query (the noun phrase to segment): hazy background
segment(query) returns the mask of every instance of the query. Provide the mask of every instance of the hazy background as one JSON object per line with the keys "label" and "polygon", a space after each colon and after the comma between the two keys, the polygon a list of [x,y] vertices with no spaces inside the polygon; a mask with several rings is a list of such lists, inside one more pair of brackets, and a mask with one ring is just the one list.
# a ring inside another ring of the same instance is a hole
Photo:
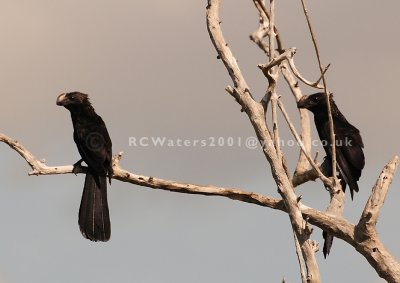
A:
{"label": "hazy background", "polygon": [[[61,92],[78,90],[90,94],[95,108],[105,121],[113,141],[113,152],[124,151],[123,167],[137,173],[180,181],[236,187],[278,197],[268,164],[259,149],[250,150],[243,147],[129,147],[129,137],[162,137],[188,139],[207,139],[211,137],[232,137],[244,139],[254,135],[249,122],[236,103],[223,89],[231,82],[209,39],[205,23],[206,1],[89,0],[85,1],[15,0],[0,0],[0,90],[1,96],[0,131],[20,141],[39,158],[45,158],[48,165],[63,165],[75,163],[80,158],[72,138],[72,128],[69,113],[54,103]],[[113,235],[109,243],[92,243],[81,236],[77,222],[84,175],[27,177],[30,167],[15,152],[1,144],[0,183],[0,283],[46,282],[172,282],[279,282],[284,275],[288,282],[300,282],[290,225],[286,214],[257,206],[225,199],[157,191],[114,181],[108,192]],[[353,222],[357,221],[376,178],[387,161],[400,152],[398,128],[399,110],[398,76],[400,71],[399,38],[399,1],[307,1],[325,64],[333,63],[326,80],[339,106],[349,120],[360,129],[365,143],[366,165],[360,184],[360,190],[352,203],[348,195],[345,216]],[[221,14],[225,35],[256,98],[261,99],[266,87],[266,81],[256,65],[267,60],[247,36],[258,27],[258,17],[251,1],[224,1]],[[286,47],[297,47],[296,63],[304,75],[311,80],[318,78],[318,69],[299,0],[277,2],[277,22]],[[321,250],[318,255],[323,282],[381,282],[363,257],[342,241],[335,239],[331,255],[324,261]],[[378,223],[381,238],[395,256],[399,256],[399,178],[397,174]],[[297,188],[305,204],[324,210],[329,198],[320,181]],[[284,86],[280,93],[294,120],[297,116],[292,96]],[[299,149],[285,147],[292,172]],[[281,117],[282,138],[290,138]],[[321,242],[321,230],[316,228],[312,238]],[[314,91],[303,87],[305,94]]]}

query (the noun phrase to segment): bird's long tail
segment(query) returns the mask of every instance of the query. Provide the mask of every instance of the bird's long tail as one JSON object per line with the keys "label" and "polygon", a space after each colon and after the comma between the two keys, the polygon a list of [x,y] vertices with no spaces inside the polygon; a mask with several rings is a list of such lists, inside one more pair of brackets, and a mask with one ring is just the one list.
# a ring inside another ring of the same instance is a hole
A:
{"label": "bird's long tail", "polygon": [[324,231],[323,230],[323,235],[324,241],[323,250],[324,258],[326,259],[330,252],[332,245],[334,237],[326,232]]}
{"label": "bird's long tail", "polygon": [[106,176],[100,176],[96,175],[91,172],[87,172],[86,174],[84,187],[79,212],[79,220],[78,220],[81,233],[86,238],[92,241],[102,241],[104,242],[109,240],[111,232],[111,228],[107,198],[107,181]]}

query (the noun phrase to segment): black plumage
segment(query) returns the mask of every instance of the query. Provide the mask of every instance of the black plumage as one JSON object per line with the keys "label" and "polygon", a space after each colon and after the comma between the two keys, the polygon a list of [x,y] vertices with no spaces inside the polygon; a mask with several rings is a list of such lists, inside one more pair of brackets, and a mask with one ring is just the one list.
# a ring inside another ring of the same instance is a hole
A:
{"label": "black plumage", "polygon": [[112,143],[104,122],[101,117],[97,115],[89,100],[88,95],[78,92],[73,92],[59,95],[57,99],[57,105],[65,107],[70,111],[74,130],[73,137],[82,159],[77,162],[75,166],[79,164],[83,161],[88,165],[79,212],[79,224],[80,230],[84,237],[92,241],[108,241],[111,234],[111,228],[107,198],[107,174],[111,184],[112,168]]}
{"label": "black plumage", "polygon": [[[338,108],[333,99],[332,94],[330,94],[329,98],[333,121],[336,143],[335,142],[337,166],[343,191],[345,192],[346,184],[349,186],[352,200],[354,195],[354,191],[358,193],[359,189],[357,182],[360,177],[365,164],[365,159],[363,149],[364,145],[359,130],[347,121],[347,120]],[[311,111],[314,115],[314,120],[317,131],[326,153],[328,163],[331,164],[332,154],[329,121],[327,106],[326,93],[321,92],[302,97],[297,104],[298,108],[305,108]],[[325,232],[323,234],[325,241],[323,250],[325,258],[329,254],[333,239],[333,237]],[[328,170],[331,171],[330,176],[332,175],[332,170]]]}

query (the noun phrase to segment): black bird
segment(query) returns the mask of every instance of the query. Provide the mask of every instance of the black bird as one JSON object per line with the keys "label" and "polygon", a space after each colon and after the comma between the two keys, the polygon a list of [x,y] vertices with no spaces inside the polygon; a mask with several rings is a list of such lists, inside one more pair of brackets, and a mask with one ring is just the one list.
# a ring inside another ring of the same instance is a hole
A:
{"label": "black bird", "polygon": [[[349,186],[352,200],[354,195],[354,191],[358,193],[359,189],[357,182],[360,177],[365,164],[365,159],[363,151],[363,142],[359,130],[347,121],[343,114],[340,112],[333,99],[330,93],[329,98],[333,121],[336,143],[336,157],[339,174],[343,191],[345,192],[346,184]],[[311,111],[314,115],[314,120],[319,137],[322,143],[327,156],[327,163],[331,164],[332,153],[329,122],[326,94],[321,92],[302,97],[297,104],[298,108],[305,108]],[[333,237],[324,231],[323,234],[325,241],[323,251],[325,258],[329,254],[333,239]],[[332,175],[331,165],[330,167],[330,174]]]}
{"label": "black bird", "polygon": [[112,167],[112,143],[104,122],[101,117],[97,115],[89,100],[88,95],[80,92],[61,93],[57,98],[56,104],[65,107],[70,111],[74,130],[73,137],[82,158],[73,166],[79,166],[83,160],[88,165],[79,212],[79,225],[82,235],[86,238],[92,241],[108,241],[111,233],[111,228],[107,198],[107,174],[111,185]]}

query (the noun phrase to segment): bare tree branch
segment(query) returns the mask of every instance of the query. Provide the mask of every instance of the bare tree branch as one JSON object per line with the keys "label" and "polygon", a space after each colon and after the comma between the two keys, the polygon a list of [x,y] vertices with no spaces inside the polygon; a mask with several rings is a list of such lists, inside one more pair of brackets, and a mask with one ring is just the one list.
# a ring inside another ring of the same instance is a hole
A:
{"label": "bare tree branch", "polygon": [[390,282],[400,282],[400,264],[392,256],[386,248],[380,241],[376,228],[376,224],[379,216],[380,211],[384,203],[390,185],[399,164],[399,159],[396,155],[383,169],[372,190],[372,193],[367,202],[359,222],[355,228],[355,240],[358,244],[356,247],[357,251],[364,255],[369,262],[375,269],[380,276]]}
{"label": "bare tree branch", "polygon": [[387,164],[378,178],[372,190],[372,193],[368,200],[364,209],[360,220],[357,226],[358,232],[361,234],[372,234],[376,233],[376,225],[380,212],[385,200],[391,183],[399,163],[399,158],[396,156]]}
{"label": "bare tree branch", "polygon": [[[275,0],[270,0],[270,10],[268,15],[265,5],[265,1],[259,1],[253,0],[254,3],[260,14],[260,23],[258,31],[254,32],[250,37],[264,52],[268,54],[269,60],[268,64],[259,65],[259,67],[263,72],[268,81],[268,85],[266,95],[262,98],[262,103],[266,112],[268,104],[271,100],[272,108],[273,139],[278,159],[284,167],[288,178],[290,178],[289,168],[288,168],[280,147],[280,143],[277,116],[277,104],[280,97],[278,95],[276,91],[276,87],[279,76],[278,74],[280,67],[284,60],[287,60],[294,55],[296,51],[295,48],[290,49],[280,54],[276,54],[274,46],[275,40],[279,41],[278,46],[280,49],[282,46],[280,41],[277,37],[275,25]],[[319,274],[317,270],[309,270],[309,277],[306,276],[304,268],[305,263],[303,257],[306,259],[307,255],[304,256],[298,239],[295,231],[293,231],[296,250],[302,281],[307,283],[307,277],[310,281],[315,280],[316,283],[320,278],[316,278],[315,274]],[[308,264],[307,268],[318,268],[311,260]],[[269,44],[267,47],[263,42],[263,38],[267,36],[269,39]],[[302,231],[307,231],[307,223]]]}
{"label": "bare tree branch", "polygon": [[[72,172],[74,168],[72,165],[68,166],[62,166],[48,167],[44,162],[39,160],[22,145],[16,140],[10,138],[4,134],[0,133],[0,142],[6,143],[8,145],[14,150],[20,154],[22,158],[26,160],[29,165],[33,170],[27,174],[30,175],[42,175],[63,174],[73,173]],[[76,167],[76,173],[81,173],[85,172],[82,167]]]}
{"label": "bare tree branch", "polygon": [[267,73],[272,67],[280,65],[284,60],[288,60],[293,57],[296,52],[296,48],[290,48],[285,51],[285,52],[281,54],[276,57],[273,57],[267,65],[263,64],[259,64],[258,66],[263,72],[265,76],[268,76],[268,73]]}
{"label": "bare tree branch", "polygon": [[[278,65],[296,100],[296,102],[303,96],[294,75],[290,71],[289,64],[289,60],[292,59],[296,51],[295,47],[284,50],[282,41],[280,38],[277,27],[274,26],[278,50],[280,54],[271,61],[268,65],[262,64],[258,66],[263,72],[266,77],[268,77],[268,70],[273,66]],[[256,43],[264,52],[268,54],[268,45],[262,40],[268,35],[269,19],[269,15],[265,6],[265,1],[257,0],[253,0],[254,3],[259,13],[260,22],[258,30],[254,32],[250,35],[250,39]],[[308,181],[311,176],[312,175],[306,174],[303,179],[303,174],[309,172],[314,172],[315,177],[311,180],[318,178],[318,173],[314,170],[308,170],[310,165],[304,152],[300,149],[299,157],[293,177],[294,184],[301,184],[296,181],[304,182]],[[301,126],[301,138],[306,152],[310,153],[311,147],[311,134],[309,112],[305,109],[299,109]],[[266,109],[270,99],[268,91],[267,94],[263,99]]]}
{"label": "bare tree branch", "polygon": [[300,81],[309,86],[314,87],[319,89],[323,89],[325,87],[320,85],[319,84],[325,73],[328,69],[330,65],[328,65],[322,73],[320,78],[315,82],[311,82],[303,77],[298,70],[295,65],[293,57],[292,58],[288,58],[289,65],[293,73]]}
{"label": "bare tree branch", "polygon": [[[258,32],[264,29],[264,27],[269,27],[269,22],[270,16],[265,5],[265,0],[252,0],[255,5],[259,13],[260,17],[260,23],[264,23],[261,26],[260,24]],[[266,29],[266,33],[260,32],[253,33],[250,37],[250,39],[254,41],[253,36],[255,36],[255,43],[266,53],[268,53],[268,45],[263,42],[263,38],[267,36],[268,32]],[[280,36],[279,32],[276,26],[274,28],[275,37],[277,45],[277,49],[279,53],[283,53],[284,51],[283,45]]]}
{"label": "bare tree branch", "polygon": [[269,55],[269,49],[267,45],[263,42],[263,39],[268,35],[269,29],[269,20],[267,12],[265,8],[265,1],[256,0],[252,0],[257,9],[259,13],[259,26],[258,30],[257,30],[250,35],[250,39],[257,44],[260,48],[262,50],[268,55]]}
{"label": "bare tree branch", "polygon": [[[150,188],[182,193],[208,195],[221,196],[236,200],[268,207],[280,210],[284,210],[284,205],[282,201],[277,199],[233,188],[223,188],[210,185],[198,185],[186,183],[182,183],[171,181],[149,176],[138,175],[121,168],[119,164],[122,157],[122,152],[113,157],[113,178],[123,182],[127,182],[133,184]],[[47,175],[70,174],[86,173],[86,167],[80,166],[74,168],[74,165],[52,166],[47,166],[44,162],[40,161],[27,149],[17,141],[1,133],[0,134],[0,141],[10,146],[10,148],[18,152],[21,156],[28,164],[32,170],[28,175]]]}
{"label": "bare tree branch", "polygon": [[[319,178],[318,172],[313,168],[312,169],[305,171],[299,174],[296,170],[292,179],[293,188],[294,187],[296,187],[305,183],[309,181],[314,181]],[[316,163],[317,167],[319,165],[314,161]],[[322,173],[324,172],[320,169]]]}
{"label": "bare tree branch", "polygon": [[[154,177],[135,174],[120,167],[120,161],[122,158],[122,152],[113,157],[113,174],[112,178],[123,182],[127,182],[136,185],[154,189],[165,190],[173,192],[211,196],[219,196],[228,198],[261,206],[279,210],[286,211],[283,201],[270,197],[234,188],[226,188],[209,185],[199,185],[166,180]],[[50,175],[86,173],[86,167],[75,167],[75,171],[73,165],[53,166],[48,166],[43,162],[38,160],[30,151],[17,141],[9,137],[4,134],[0,133],[0,141],[10,146],[11,149],[19,153],[22,158],[26,161],[32,170],[28,175]],[[314,210],[306,206],[302,205],[304,209],[308,210],[307,217],[313,220]]]}
{"label": "bare tree branch", "polygon": [[[209,0],[207,10],[208,12],[207,19],[208,22],[207,27],[210,33],[216,34],[211,39],[213,43],[216,47],[219,57],[224,64],[231,78],[234,83],[235,94],[238,101],[239,101],[243,98],[249,99],[250,98],[249,88],[241,72],[236,59],[233,55],[230,49],[222,34],[220,27],[221,20],[220,22],[218,15],[219,9],[219,5],[212,5],[213,0]],[[216,9],[210,9],[211,5],[217,7]],[[214,13],[210,13],[211,10]]]}
{"label": "bare tree branch", "polygon": [[[299,174],[295,174],[293,177],[292,182],[293,186],[296,187],[309,181],[315,181],[318,177],[319,179],[318,172],[313,168],[310,169]],[[327,159],[324,159],[323,163],[320,166],[317,162],[318,155],[318,151],[314,159],[314,163],[319,166],[320,171],[325,175],[327,175],[326,172],[329,172],[331,164],[327,164],[329,163]],[[308,162],[307,160],[307,164],[309,164]]]}
{"label": "bare tree branch", "polygon": [[[166,180],[154,177],[135,174],[120,167],[120,161],[122,158],[122,152],[113,157],[113,174],[112,178],[123,182],[127,182],[136,185],[154,189],[165,190],[173,192],[211,196],[219,196],[257,205],[283,211],[287,211],[283,201],[278,199],[234,188],[226,188],[209,185],[199,185]],[[0,133],[0,141],[10,146],[11,149],[17,151],[20,155],[28,164],[32,170],[28,175],[50,175],[86,173],[86,167],[76,167],[74,171],[74,165],[52,166],[48,166],[43,162],[38,160],[30,151],[17,141],[9,137],[4,134]],[[302,204],[298,204],[304,212],[310,223],[317,223],[325,221],[327,218],[321,217],[325,213],[317,211]],[[334,220],[329,218],[332,222],[330,224],[328,220],[328,225],[335,227]]]}
{"label": "bare tree branch", "polygon": [[[272,174],[278,187],[278,191],[282,197],[288,212],[292,227],[298,237],[306,264],[309,282],[319,282],[320,278],[319,271],[315,256],[315,250],[314,246],[309,239],[310,235],[306,230],[297,199],[290,181],[286,173],[281,159],[280,161],[266,125],[265,114],[263,105],[254,101],[247,92],[248,89],[243,77],[230,49],[227,45],[221,29],[219,16],[220,0],[209,0],[207,8],[207,26],[211,40],[214,46],[227,69],[235,85],[236,99],[248,116],[253,127],[262,146],[264,154],[272,168]],[[243,88],[244,84],[247,87]]]}
{"label": "bare tree branch", "polygon": [[[327,213],[316,210],[299,202],[298,206],[304,219],[309,223],[316,226],[345,241],[354,247],[366,258],[375,269],[381,277],[385,279],[389,282],[400,282],[400,264],[396,260],[387,250],[380,240],[374,228],[372,230],[364,228],[371,218],[375,223],[380,210],[375,207],[381,207],[390,183],[398,166],[399,158],[396,156],[383,170],[374,187],[369,203],[366,207],[366,211],[357,226],[352,224],[340,216],[334,216]],[[117,154],[113,159],[114,179],[144,187],[181,193],[194,194],[209,196],[219,196],[239,201],[288,212],[285,201],[235,188],[225,188],[208,185],[199,185],[165,180],[154,177],[135,174],[121,168],[119,164],[123,154]],[[9,145],[11,149],[17,151],[33,170],[29,175],[49,175],[62,174],[85,173],[85,167],[78,167],[75,171],[73,165],[51,167],[44,164],[44,162],[37,160],[33,154],[17,141],[5,135],[0,133],[0,141]],[[314,250],[316,249],[315,243],[307,241],[306,243]],[[367,224],[373,226],[376,224]]]}

